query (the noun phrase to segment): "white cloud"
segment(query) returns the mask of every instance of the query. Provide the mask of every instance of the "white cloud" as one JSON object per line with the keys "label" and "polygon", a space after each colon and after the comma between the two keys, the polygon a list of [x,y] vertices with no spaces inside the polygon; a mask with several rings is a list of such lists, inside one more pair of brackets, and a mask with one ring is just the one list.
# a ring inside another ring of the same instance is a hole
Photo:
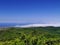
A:
{"label": "white cloud", "polygon": [[43,27],[50,26],[59,27],[60,25],[60,24],[30,24],[28,25],[22,25],[24,26],[17,25],[14,27],[19,27],[23,28],[30,27]]}

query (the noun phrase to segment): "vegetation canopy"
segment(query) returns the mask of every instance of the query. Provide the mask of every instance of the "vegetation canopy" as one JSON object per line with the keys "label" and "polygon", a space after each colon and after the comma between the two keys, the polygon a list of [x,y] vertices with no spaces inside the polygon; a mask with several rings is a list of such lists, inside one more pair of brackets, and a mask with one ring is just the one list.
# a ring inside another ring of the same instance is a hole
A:
{"label": "vegetation canopy", "polygon": [[60,27],[39,27],[25,28],[15,28],[11,27],[13,28],[8,28],[1,30],[0,31],[0,45],[60,45]]}

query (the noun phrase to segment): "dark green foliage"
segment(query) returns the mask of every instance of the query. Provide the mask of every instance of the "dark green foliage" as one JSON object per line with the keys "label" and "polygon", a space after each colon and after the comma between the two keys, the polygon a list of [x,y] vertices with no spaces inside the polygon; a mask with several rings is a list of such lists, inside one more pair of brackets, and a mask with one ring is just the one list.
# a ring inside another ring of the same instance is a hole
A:
{"label": "dark green foliage", "polygon": [[34,39],[33,41],[32,39],[32,45],[37,45],[38,39]]}
{"label": "dark green foliage", "polygon": [[50,26],[52,27],[37,27],[33,28],[35,27],[31,28],[9,28],[1,30],[0,31],[0,45],[60,45],[60,27],[54,27]]}

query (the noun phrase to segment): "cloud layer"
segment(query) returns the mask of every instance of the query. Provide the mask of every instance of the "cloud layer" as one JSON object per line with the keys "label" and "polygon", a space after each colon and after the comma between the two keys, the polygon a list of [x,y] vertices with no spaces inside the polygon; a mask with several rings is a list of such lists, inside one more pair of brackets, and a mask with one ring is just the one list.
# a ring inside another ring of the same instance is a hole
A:
{"label": "cloud layer", "polygon": [[19,27],[23,28],[30,27],[44,27],[49,26],[60,27],[60,24],[31,24],[27,25],[22,25],[24,26],[17,25],[14,27]]}

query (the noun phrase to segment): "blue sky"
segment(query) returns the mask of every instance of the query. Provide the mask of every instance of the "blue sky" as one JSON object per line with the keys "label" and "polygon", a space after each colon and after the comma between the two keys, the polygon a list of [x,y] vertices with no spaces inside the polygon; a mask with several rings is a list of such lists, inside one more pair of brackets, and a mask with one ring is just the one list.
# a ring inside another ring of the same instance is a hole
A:
{"label": "blue sky", "polygon": [[0,0],[0,23],[54,23],[52,24],[56,23],[60,23],[60,0]]}

